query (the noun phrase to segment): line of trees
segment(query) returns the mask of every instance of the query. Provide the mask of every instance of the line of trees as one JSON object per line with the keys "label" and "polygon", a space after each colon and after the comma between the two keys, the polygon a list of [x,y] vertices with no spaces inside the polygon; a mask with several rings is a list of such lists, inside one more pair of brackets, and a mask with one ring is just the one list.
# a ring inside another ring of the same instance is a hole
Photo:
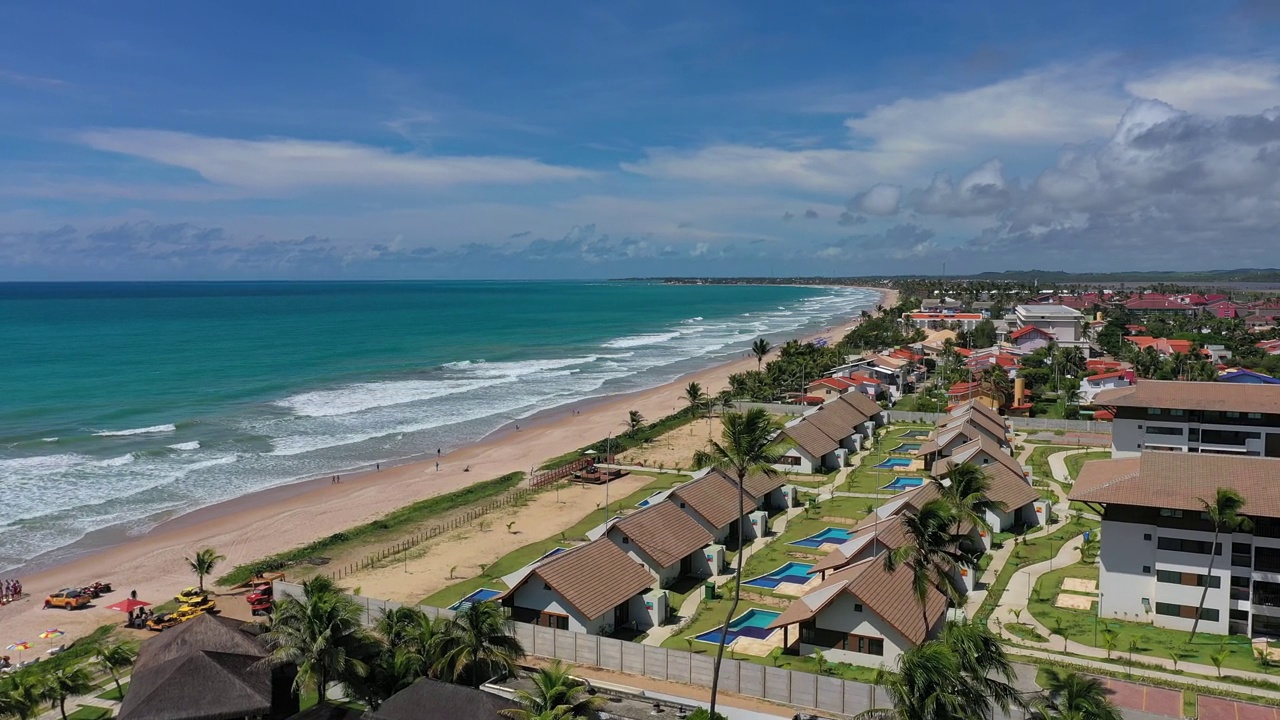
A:
{"label": "line of trees", "polygon": [[95,643],[90,647],[87,659],[70,662],[56,663],[57,659],[24,668],[0,678],[0,718],[12,717],[21,720],[32,720],[40,715],[47,702],[49,710],[57,710],[62,720],[67,720],[66,704],[68,699],[88,694],[94,689],[94,680],[90,668],[97,669],[108,675],[115,685],[117,693],[122,698],[124,693],[119,680],[119,673],[132,665],[136,659],[137,649],[135,644],[126,642],[113,643],[104,641]]}

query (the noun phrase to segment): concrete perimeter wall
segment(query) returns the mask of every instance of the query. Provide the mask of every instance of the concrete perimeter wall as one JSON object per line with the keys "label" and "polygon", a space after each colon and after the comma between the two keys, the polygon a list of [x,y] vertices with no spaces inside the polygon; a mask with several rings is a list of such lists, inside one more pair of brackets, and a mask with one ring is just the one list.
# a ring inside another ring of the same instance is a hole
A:
{"label": "concrete perimeter wall", "polygon": [[[605,637],[543,627],[516,622],[514,633],[528,655],[545,658],[557,658],[569,663],[643,676],[658,680],[707,688],[712,684],[713,652],[697,653],[638,644]],[[725,658],[721,665],[720,688],[726,692],[827,712],[855,715],[875,707],[885,707],[888,701],[882,689],[872,685]],[[365,610],[364,625],[375,624],[384,610],[401,607],[400,603],[350,595]],[[277,581],[275,587],[276,597],[302,597],[302,585]],[[454,614],[446,609],[417,606],[430,617],[450,617]]]}

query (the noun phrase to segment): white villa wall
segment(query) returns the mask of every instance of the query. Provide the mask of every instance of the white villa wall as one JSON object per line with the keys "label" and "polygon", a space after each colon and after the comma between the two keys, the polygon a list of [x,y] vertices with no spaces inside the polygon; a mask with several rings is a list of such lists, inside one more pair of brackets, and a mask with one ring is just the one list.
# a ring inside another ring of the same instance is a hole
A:
{"label": "white villa wall", "polygon": [[541,579],[535,577],[530,579],[515,592],[513,602],[516,607],[568,616],[568,630],[591,634],[599,634],[603,627],[611,618],[611,611],[606,612],[603,616],[594,619],[586,618],[574,609],[556,592],[548,588]]}
{"label": "white villa wall", "polygon": [[[1113,457],[1135,457],[1145,449],[1172,450],[1186,452],[1223,450],[1243,455],[1248,454],[1257,456],[1265,455],[1265,443],[1268,431],[1274,430],[1265,426],[1229,425],[1201,422],[1197,424],[1202,433],[1207,430],[1238,431],[1253,431],[1259,433],[1259,438],[1246,440],[1243,446],[1225,446],[1199,442],[1193,449],[1188,436],[1189,427],[1186,416],[1172,416],[1165,411],[1160,415],[1136,419],[1116,418],[1113,423],[1112,434]],[[1156,434],[1148,431],[1153,427],[1178,428],[1182,434]]]}
{"label": "white villa wall", "polygon": [[819,463],[815,458],[798,447],[792,447],[782,454],[783,457],[791,457],[799,459],[799,464],[793,465],[780,463],[773,466],[776,469],[783,472],[796,472],[810,474],[814,473]]}
{"label": "white villa wall", "polygon": [[821,650],[828,660],[872,667],[893,667],[902,653],[914,645],[886,621],[864,605],[860,612],[854,611],[860,600],[847,593],[843,593],[814,619],[817,628],[843,633],[882,638],[884,642],[884,655],[873,655],[851,651],[828,649],[801,643],[800,654],[812,654],[814,650]]}

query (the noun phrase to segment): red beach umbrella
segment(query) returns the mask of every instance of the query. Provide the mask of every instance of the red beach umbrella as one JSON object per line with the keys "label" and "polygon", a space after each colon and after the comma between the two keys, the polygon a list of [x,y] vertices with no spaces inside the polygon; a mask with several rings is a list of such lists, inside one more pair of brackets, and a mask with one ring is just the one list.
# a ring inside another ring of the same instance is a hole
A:
{"label": "red beach umbrella", "polygon": [[129,613],[142,607],[150,606],[151,603],[144,601],[131,598],[127,598],[107,606],[107,609],[112,610]]}

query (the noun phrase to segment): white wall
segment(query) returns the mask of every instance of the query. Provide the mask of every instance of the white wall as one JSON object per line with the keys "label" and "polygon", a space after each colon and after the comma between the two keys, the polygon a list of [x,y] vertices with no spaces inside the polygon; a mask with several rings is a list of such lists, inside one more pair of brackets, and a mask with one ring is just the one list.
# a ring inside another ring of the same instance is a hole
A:
{"label": "white wall", "polygon": [[598,635],[603,626],[612,619],[612,611],[607,611],[602,617],[594,619],[586,618],[575,610],[557,593],[547,588],[544,582],[538,577],[531,578],[515,592],[513,600],[516,607],[568,616],[568,629],[573,631]]}
{"label": "white wall", "polygon": [[861,612],[855,612],[855,606],[861,602],[849,593],[842,593],[814,619],[817,628],[848,634],[884,638],[884,654],[880,656],[841,650],[835,650],[801,644],[800,653],[810,654],[818,648],[828,660],[864,666],[877,667],[883,664],[887,667],[893,667],[901,653],[914,646],[887,622],[864,605]]}
{"label": "white wall", "polygon": [[[1099,580],[1099,616],[1145,622],[1154,618],[1156,549],[1157,528],[1153,525],[1110,521],[1103,519],[1101,526],[1101,537]],[[1149,600],[1152,614],[1148,617],[1141,602],[1144,597]],[[1151,572],[1143,573],[1143,566],[1151,568]],[[1143,539],[1147,533],[1152,539]]]}
{"label": "white wall", "polygon": [[[1161,449],[1173,448],[1182,451],[1211,450],[1218,447],[1242,449],[1254,455],[1265,455],[1265,439],[1269,428],[1263,426],[1229,425],[1200,422],[1198,426],[1202,432],[1209,430],[1236,431],[1254,431],[1260,434],[1259,438],[1246,440],[1243,446],[1218,446],[1202,442],[1192,445],[1189,440],[1187,416],[1170,416],[1166,412],[1158,416],[1148,416],[1137,419],[1118,418],[1113,422],[1112,435],[1113,457],[1132,457],[1151,446],[1157,446]],[[1182,435],[1152,434],[1147,432],[1150,427],[1181,428]]]}
{"label": "white wall", "polygon": [[799,465],[781,464],[774,465],[774,468],[780,471],[785,472],[813,473],[817,464],[814,458],[806,453],[798,447],[792,447],[782,454],[783,456],[799,458]]}
{"label": "white wall", "polygon": [[[691,517],[713,536],[715,543],[720,544],[724,543],[729,534],[729,527],[717,528],[708,523],[705,519],[691,508],[687,507],[682,507],[683,511]],[[677,503],[677,507],[681,507],[681,501],[676,498],[670,498]]]}

